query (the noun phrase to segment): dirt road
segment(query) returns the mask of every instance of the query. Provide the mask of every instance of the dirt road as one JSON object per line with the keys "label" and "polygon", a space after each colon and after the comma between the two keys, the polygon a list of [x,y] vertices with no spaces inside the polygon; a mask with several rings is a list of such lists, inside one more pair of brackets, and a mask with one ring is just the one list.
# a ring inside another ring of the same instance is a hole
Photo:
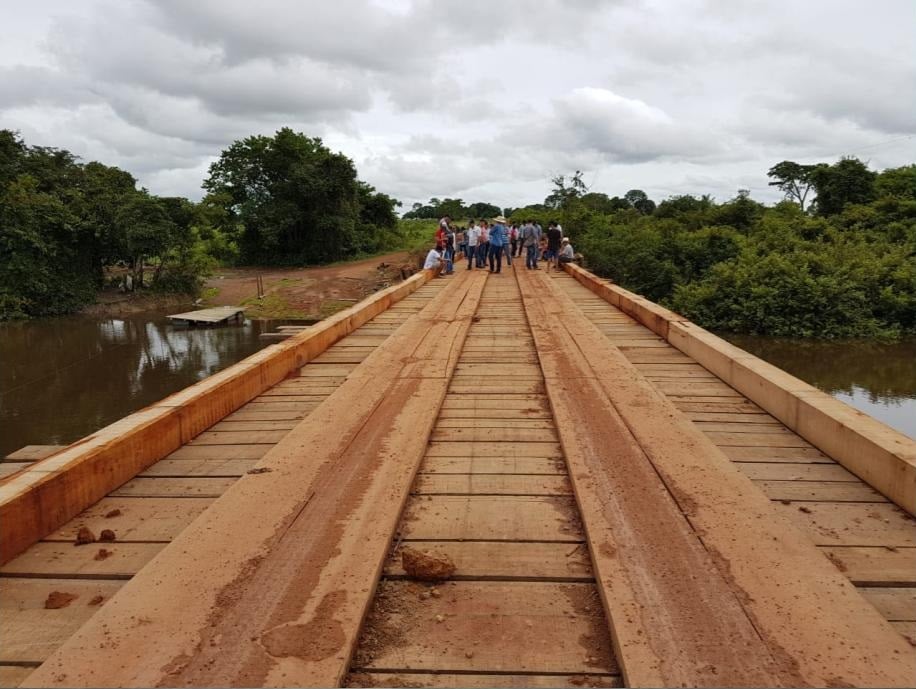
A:
{"label": "dirt road", "polygon": [[[252,318],[266,317],[281,318],[321,318],[348,306],[372,292],[399,278],[398,269],[407,262],[407,252],[401,251],[362,260],[321,267],[289,268],[263,267],[228,268],[220,271],[205,283],[205,305],[240,305],[248,307],[245,315]],[[257,299],[257,276],[262,278],[266,296],[262,300]]]}

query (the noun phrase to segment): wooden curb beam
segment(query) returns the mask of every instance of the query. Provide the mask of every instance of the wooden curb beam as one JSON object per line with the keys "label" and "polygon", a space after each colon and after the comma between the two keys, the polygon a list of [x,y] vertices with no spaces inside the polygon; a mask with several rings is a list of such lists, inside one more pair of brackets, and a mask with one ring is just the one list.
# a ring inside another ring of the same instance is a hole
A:
{"label": "wooden curb beam", "polygon": [[598,581],[609,618],[616,652],[628,686],[850,686],[910,686],[916,652],[815,546],[780,514],[758,488],[700,431],[645,379],[627,359],[547,276],[520,271],[519,280],[574,488],[580,507]]}
{"label": "wooden curb beam", "polygon": [[381,291],[280,344],[270,346],[228,368],[157,403],[136,412],[82,439],[0,481],[0,564],[4,564],[33,544],[54,531],[105,495],[280,381],[350,333],[423,285],[432,277],[432,271],[422,271],[404,282]]}
{"label": "wooden curb beam", "polygon": [[572,264],[564,264],[565,271],[594,293],[634,318],[771,414],[793,431],[842,465],[910,514],[916,515],[916,441],[772,365],[725,341],[677,314]]}
{"label": "wooden curb beam", "polygon": [[487,277],[482,273],[461,273],[421,311],[367,357],[345,382],[258,462],[256,474],[244,476],[115,595],[110,602],[25,681],[32,686],[340,686],[404,504],[453,373]]}

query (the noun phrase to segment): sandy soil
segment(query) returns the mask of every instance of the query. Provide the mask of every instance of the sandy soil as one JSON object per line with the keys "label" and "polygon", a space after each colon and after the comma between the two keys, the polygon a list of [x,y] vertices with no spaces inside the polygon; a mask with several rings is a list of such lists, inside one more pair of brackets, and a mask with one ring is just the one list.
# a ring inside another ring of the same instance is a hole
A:
{"label": "sandy soil", "polygon": [[[247,317],[267,317],[298,318],[321,317],[352,304],[371,293],[400,279],[400,268],[407,264],[408,252],[397,252],[362,260],[323,267],[298,268],[252,267],[222,269],[205,284],[205,305],[242,305],[250,307],[246,313]],[[257,302],[257,276],[262,278],[266,297]]]}

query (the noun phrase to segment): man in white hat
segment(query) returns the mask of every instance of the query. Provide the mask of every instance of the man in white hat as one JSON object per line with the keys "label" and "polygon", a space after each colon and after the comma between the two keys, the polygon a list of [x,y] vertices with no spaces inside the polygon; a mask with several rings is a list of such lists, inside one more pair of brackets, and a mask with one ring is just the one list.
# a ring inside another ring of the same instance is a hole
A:
{"label": "man in white hat", "polygon": [[568,237],[564,237],[561,241],[561,248],[559,253],[558,260],[561,263],[571,263],[574,259],[574,250]]}

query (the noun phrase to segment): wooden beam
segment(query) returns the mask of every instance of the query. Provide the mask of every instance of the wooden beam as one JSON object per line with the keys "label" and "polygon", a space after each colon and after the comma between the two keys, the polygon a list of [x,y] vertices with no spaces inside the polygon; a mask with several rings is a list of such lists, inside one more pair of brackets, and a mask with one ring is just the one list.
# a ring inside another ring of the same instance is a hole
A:
{"label": "wooden beam", "polygon": [[125,482],[309,362],[332,345],[427,282],[432,276],[431,271],[422,271],[404,282],[381,291],[280,344],[271,346],[204,380],[103,428],[0,482],[0,565],[5,563]]}
{"label": "wooden beam", "polygon": [[[27,680],[31,686],[144,686],[169,685],[242,686],[340,686],[411,484],[422,457],[486,279],[484,273],[460,273],[420,313],[377,349],[329,398],[257,463],[261,473],[244,476],[127,584],[122,591]],[[111,630],[116,630],[117,644],[106,643]]]}
{"label": "wooden beam", "polygon": [[547,276],[518,271],[523,295],[547,383],[547,388],[592,553],[594,571],[607,608],[618,657],[628,686],[784,685],[793,686],[832,684],[910,686],[915,652],[804,535],[794,528],[740,470],[660,393]]}
{"label": "wooden beam", "polygon": [[800,436],[827,454],[910,514],[916,515],[916,441],[772,365],[727,342],[676,314],[571,264],[564,264],[565,271],[595,293],[635,318],[768,412]]}

